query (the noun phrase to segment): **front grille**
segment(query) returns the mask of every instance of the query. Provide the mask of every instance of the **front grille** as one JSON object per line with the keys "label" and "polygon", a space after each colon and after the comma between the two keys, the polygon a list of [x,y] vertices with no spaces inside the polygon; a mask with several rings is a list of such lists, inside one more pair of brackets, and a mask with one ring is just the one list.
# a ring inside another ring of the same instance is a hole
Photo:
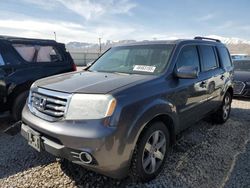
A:
{"label": "front grille", "polygon": [[250,90],[246,90],[243,94],[244,96],[249,97],[250,97]]}
{"label": "front grille", "polygon": [[235,81],[234,84],[234,94],[238,95],[241,94],[244,89],[245,85],[243,82],[239,81]]}
{"label": "front grille", "polygon": [[43,89],[39,89],[36,91],[31,91],[30,93],[29,102],[30,110],[36,115],[44,119],[54,121],[63,118],[66,112],[69,95],[67,94],[52,91]]}

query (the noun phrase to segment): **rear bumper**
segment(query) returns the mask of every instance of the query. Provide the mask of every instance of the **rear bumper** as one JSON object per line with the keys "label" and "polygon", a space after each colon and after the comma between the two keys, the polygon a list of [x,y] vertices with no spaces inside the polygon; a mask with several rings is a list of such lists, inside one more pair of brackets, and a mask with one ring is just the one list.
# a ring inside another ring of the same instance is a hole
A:
{"label": "rear bumper", "polygon": [[[25,106],[22,116],[23,126],[22,124],[21,133],[24,138],[28,140],[28,130],[31,129],[38,133],[41,139],[41,149],[42,149],[56,156],[67,159],[72,162],[83,166],[89,169],[114,178],[124,178],[128,173],[131,149],[128,148],[126,143],[122,143],[119,139],[121,133],[115,128],[105,127],[99,120],[89,122],[85,121],[73,121],[49,122],[41,119],[35,116],[28,110],[27,106]],[[82,162],[79,158],[79,155],[83,152],[87,152],[93,158],[93,162],[87,164]]]}

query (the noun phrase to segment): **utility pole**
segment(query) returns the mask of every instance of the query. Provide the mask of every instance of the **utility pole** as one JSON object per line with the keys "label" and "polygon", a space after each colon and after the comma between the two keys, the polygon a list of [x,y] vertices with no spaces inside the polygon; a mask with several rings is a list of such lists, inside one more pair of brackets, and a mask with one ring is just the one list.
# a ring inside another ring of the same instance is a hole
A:
{"label": "utility pole", "polygon": [[56,32],[54,32],[54,36],[56,42],[57,39]]}
{"label": "utility pole", "polygon": [[102,47],[101,46],[101,38],[99,36],[98,40],[99,38],[99,52],[101,56]]}

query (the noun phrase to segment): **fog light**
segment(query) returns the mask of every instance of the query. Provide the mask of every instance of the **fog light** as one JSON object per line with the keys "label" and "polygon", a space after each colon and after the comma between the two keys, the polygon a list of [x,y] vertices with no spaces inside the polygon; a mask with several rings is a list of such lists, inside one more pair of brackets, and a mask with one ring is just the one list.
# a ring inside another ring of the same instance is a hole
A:
{"label": "fog light", "polygon": [[85,152],[81,152],[79,155],[80,160],[84,163],[89,164],[92,162],[92,157],[89,153]]}

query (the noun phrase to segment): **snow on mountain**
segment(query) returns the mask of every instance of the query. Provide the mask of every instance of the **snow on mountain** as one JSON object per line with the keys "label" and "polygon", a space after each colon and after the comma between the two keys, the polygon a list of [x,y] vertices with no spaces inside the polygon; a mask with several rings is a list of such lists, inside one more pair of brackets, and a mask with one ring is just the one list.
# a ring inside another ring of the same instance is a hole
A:
{"label": "snow on mountain", "polygon": [[[250,41],[239,38],[231,37],[224,37],[216,35],[210,35],[206,36],[206,37],[218,39],[223,43],[226,44],[229,49],[230,52],[233,53],[243,53],[250,54]],[[88,52],[97,52],[99,53],[100,48],[99,44],[95,43],[74,42],[73,42],[69,42],[71,43],[66,44],[67,49],[72,52],[72,51],[77,52],[75,51]],[[109,40],[101,44],[101,49],[102,51],[106,51],[110,47],[122,44],[128,44],[126,43],[137,42],[134,40],[129,40],[113,41]]]}
{"label": "snow on mountain", "polygon": [[228,44],[235,44],[233,45],[242,44],[249,44],[250,46],[250,41],[238,38],[232,37],[223,37],[216,35],[208,35],[210,36],[206,36],[206,37],[218,39],[223,43]]}

